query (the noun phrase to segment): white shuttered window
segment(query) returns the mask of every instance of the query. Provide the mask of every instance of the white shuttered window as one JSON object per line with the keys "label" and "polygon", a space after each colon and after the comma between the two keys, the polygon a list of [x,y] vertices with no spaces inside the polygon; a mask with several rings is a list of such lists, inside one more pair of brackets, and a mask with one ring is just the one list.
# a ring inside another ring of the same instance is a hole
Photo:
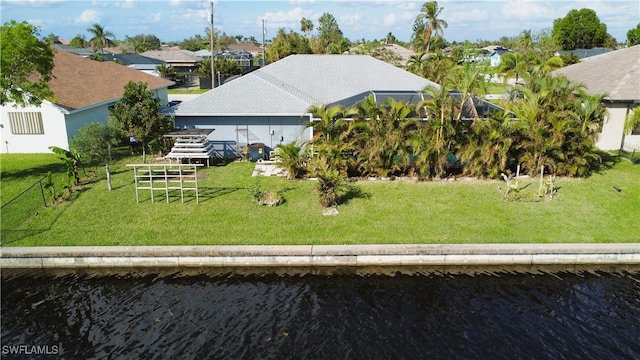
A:
{"label": "white shuttered window", "polygon": [[42,121],[42,116],[40,112],[8,112],[12,134],[44,134],[43,122]]}

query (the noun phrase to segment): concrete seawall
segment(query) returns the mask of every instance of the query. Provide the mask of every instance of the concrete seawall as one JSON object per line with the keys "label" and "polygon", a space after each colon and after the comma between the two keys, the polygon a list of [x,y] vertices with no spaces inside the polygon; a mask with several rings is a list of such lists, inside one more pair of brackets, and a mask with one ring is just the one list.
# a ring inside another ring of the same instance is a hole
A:
{"label": "concrete seawall", "polygon": [[287,269],[341,269],[353,272],[357,269],[400,269],[433,268],[442,269],[468,267],[499,267],[505,269],[519,268],[523,269],[553,266],[569,269],[578,266],[630,269],[640,269],[640,243],[616,243],[612,244],[462,244],[440,245],[433,244],[415,245],[308,245],[286,246],[184,246],[96,247],[4,247],[0,249],[0,269],[76,269],[173,268],[226,269],[232,272],[243,268],[242,273],[255,273],[277,268],[280,273],[287,273]]}

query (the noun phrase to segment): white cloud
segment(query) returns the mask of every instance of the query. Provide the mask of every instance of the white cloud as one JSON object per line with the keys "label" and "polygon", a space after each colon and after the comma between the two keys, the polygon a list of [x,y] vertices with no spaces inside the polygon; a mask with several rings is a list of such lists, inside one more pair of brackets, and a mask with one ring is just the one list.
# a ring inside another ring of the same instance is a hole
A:
{"label": "white cloud", "polygon": [[210,23],[210,9],[193,9],[185,8],[187,9],[172,10],[170,17],[173,20],[183,27],[187,24],[191,26],[195,25],[204,27]]}
{"label": "white cloud", "polygon": [[135,1],[133,0],[125,0],[121,5],[122,8],[134,8],[135,6]]}
{"label": "white cloud", "polygon": [[517,0],[515,1],[510,1],[503,4],[501,12],[503,16],[510,21],[524,20],[528,20],[540,18],[547,18],[552,15],[548,6],[544,6],[544,3],[524,0]]}
{"label": "white cloud", "polygon": [[362,18],[362,15],[359,13],[354,13],[352,14],[347,15],[343,16],[340,16],[339,21],[339,25],[345,24],[343,25],[347,26],[357,26]]}
{"label": "white cloud", "polygon": [[289,4],[294,5],[310,5],[315,3],[315,0],[290,0],[289,3]]}
{"label": "white cloud", "polygon": [[313,12],[310,10],[306,10],[300,7],[297,7],[288,11],[267,12],[256,20],[256,23],[261,26],[263,18],[265,21],[265,27],[271,29],[277,29],[282,28],[295,30],[297,31],[300,26],[300,21],[303,17],[309,19],[313,18]]}
{"label": "white cloud", "polygon": [[146,23],[160,23],[162,19],[162,15],[160,12],[156,12],[156,13],[151,14],[143,21]]}
{"label": "white cloud", "polygon": [[75,19],[75,23],[96,23],[100,21],[100,13],[94,10],[88,9],[86,10],[85,10]]}
{"label": "white cloud", "polygon": [[16,6],[25,7],[23,6],[32,7],[40,7],[44,8],[49,7],[60,7],[60,5],[64,5],[69,0],[4,0],[2,5],[9,6]]}
{"label": "white cloud", "polygon": [[397,21],[397,17],[395,14],[391,13],[384,17],[384,25],[388,27],[395,25],[396,21]]}
{"label": "white cloud", "polygon": [[491,19],[491,16],[487,10],[477,9],[471,9],[473,10],[460,11],[454,12],[443,18],[447,23],[449,27],[477,24],[484,23]]}
{"label": "white cloud", "polygon": [[169,2],[169,6],[172,7],[177,7],[181,5],[181,0],[170,0]]}

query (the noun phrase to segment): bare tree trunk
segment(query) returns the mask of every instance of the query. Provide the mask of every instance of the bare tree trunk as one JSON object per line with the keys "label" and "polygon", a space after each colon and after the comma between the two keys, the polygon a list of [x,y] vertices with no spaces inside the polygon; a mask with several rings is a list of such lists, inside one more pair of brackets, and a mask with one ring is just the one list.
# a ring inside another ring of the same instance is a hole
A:
{"label": "bare tree trunk", "polygon": [[108,190],[110,191],[112,190],[111,177],[109,168],[108,164],[105,164],[106,175]]}

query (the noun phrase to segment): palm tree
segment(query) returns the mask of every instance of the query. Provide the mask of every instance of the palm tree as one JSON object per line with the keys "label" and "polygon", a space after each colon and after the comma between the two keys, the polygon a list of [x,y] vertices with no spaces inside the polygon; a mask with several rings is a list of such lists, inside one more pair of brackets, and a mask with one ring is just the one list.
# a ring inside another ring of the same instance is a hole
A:
{"label": "palm tree", "polygon": [[465,169],[469,176],[473,176],[493,178],[498,178],[502,173],[507,172],[514,159],[515,136],[515,123],[510,114],[506,113],[502,116],[496,114],[485,119],[474,121],[471,127],[471,133],[469,137],[469,141],[464,145],[461,152],[461,156],[465,163]]}
{"label": "palm tree", "polygon": [[378,116],[368,118],[366,127],[367,139],[363,152],[363,167],[367,173],[385,177],[397,173],[402,173],[409,167],[411,151],[409,150],[408,141],[416,127],[415,122],[408,118],[410,114],[415,113],[415,109],[412,105],[389,98],[384,105],[379,107],[375,112],[379,112]]}
{"label": "palm tree", "polygon": [[312,121],[306,124],[306,127],[311,127],[313,130],[313,138],[314,142],[320,141],[331,142],[336,141],[340,135],[347,127],[345,120],[345,116],[347,113],[343,107],[338,105],[330,107],[323,105],[313,105],[307,110],[315,117]]}
{"label": "palm tree", "polygon": [[533,42],[531,30],[523,30],[519,36],[518,41],[521,51],[524,53],[528,51],[533,49]]}
{"label": "palm tree", "polygon": [[633,130],[640,126],[640,108],[636,107],[626,118],[625,120],[624,131],[625,134],[631,134]]}
{"label": "palm tree", "polygon": [[408,71],[419,76],[424,76],[425,70],[427,64],[428,58],[426,52],[420,52],[410,56],[407,62],[406,69]]}
{"label": "palm tree", "polygon": [[287,173],[287,179],[291,180],[301,178],[304,174],[306,170],[306,156],[304,144],[293,142],[286,144],[281,144],[277,145],[279,160],[280,158],[278,165],[283,168]]}
{"label": "palm tree", "polygon": [[417,16],[416,21],[425,25],[423,34],[424,42],[425,52],[429,53],[431,41],[434,35],[443,35],[443,29],[448,27],[447,22],[439,18],[439,17],[444,7],[438,7],[438,3],[435,1],[431,1],[423,4],[420,14]]}
{"label": "palm tree", "polygon": [[104,48],[113,45],[113,40],[109,39],[116,36],[112,33],[107,31],[99,24],[95,23],[92,27],[88,28],[87,30],[92,36],[88,43],[90,47],[94,50],[99,49],[102,54]]}

